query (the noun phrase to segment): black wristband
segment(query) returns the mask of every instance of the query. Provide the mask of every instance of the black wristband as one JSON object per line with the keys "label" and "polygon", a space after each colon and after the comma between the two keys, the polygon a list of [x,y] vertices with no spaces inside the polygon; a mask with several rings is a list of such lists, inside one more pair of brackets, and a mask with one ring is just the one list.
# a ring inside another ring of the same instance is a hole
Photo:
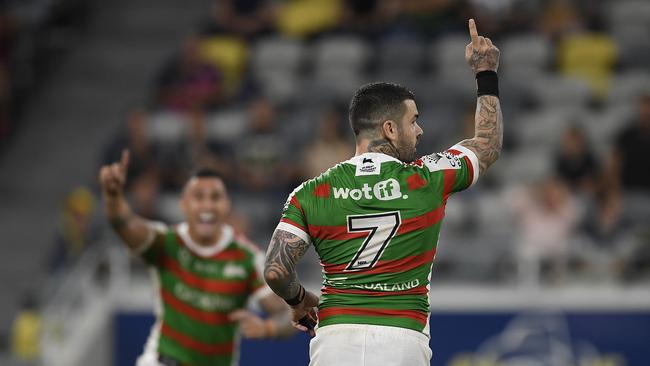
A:
{"label": "black wristband", "polygon": [[476,74],[477,88],[477,96],[488,95],[499,96],[498,77],[496,72],[487,70],[485,71],[481,71]]}
{"label": "black wristband", "polygon": [[301,284],[298,294],[294,297],[290,299],[284,299],[284,300],[288,305],[292,306],[296,306],[300,304],[304,299],[306,295],[306,291],[302,285]]}

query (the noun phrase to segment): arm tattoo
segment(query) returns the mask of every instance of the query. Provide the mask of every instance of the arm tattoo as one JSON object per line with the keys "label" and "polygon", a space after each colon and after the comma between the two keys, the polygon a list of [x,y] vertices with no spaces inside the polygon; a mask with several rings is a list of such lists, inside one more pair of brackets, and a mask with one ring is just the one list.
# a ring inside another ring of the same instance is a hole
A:
{"label": "arm tattoo", "polygon": [[296,296],[300,290],[300,286],[295,269],[296,263],[304,254],[308,248],[309,244],[295,235],[282,230],[276,230],[273,235],[270,245],[267,252],[264,272],[264,276],[268,284],[276,294],[285,299],[290,299]]}
{"label": "arm tattoo", "polygon": [[498,158],[501,152],[503,135],[503,119],[498,97],[489,95],[485,95],[478,98],[475,120],[475,134],[474,138],[466,140],[460,142],[461,145],[471,149],[477,156],[479,160],[480,174],[484,173],[490,165],[494,163]]}
{"label": "arm tattoo", "polygon": [[376,139],[369,142],[368,149],[369,152],[374,152],[383,153],[387,155],[392,156],[399,159],[399,152],[388,140],[384,138],[379,138],[381,139]]}

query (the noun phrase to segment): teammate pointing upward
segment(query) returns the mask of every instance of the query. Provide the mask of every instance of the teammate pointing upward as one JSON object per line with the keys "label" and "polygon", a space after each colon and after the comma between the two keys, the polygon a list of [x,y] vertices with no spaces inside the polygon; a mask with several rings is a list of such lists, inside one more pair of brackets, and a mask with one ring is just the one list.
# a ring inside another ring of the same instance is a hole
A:
{"label": "teammate pointing upward", "polygon": [[[292,307],[294,324],[300,329],[314,334],[308,323],[315,319],[318,306],[318,326],[310,345],[311,366],[376,365],[429,365],[431,354],[428,344],[429,282],[445,205],[450,195],[470,187],[500,155],[502,141],[502,118],[498,96],[497,68],[500,52],[489,39],[478,35],[474,21],[469,20],[470,42],[466,48],[465,57],[476,76],[478,91],[474,138],[463,141],[445,151],[416,159],[416,146],[423,131],[418,122],[418,111],[413,94],[404,87],[389,83],[375,83],[362,86],[353,96],[349,111],[349,119],[356,138],[356,155],[349,160],[338,164],[317,178],[304,182],[289,197],[268,249],[264,275],[270,287]],[[294,266],[312,244],[320,257],[324,276],[321,298],[303,288],[297,277]]]}
{"label": "teammate pointing upward", "polygon": [[[232,228],[224,222],[230,208],[230,203],[223,181],[212,171],[200,170],[185,184],[180,201],[186,222],[172,227],[149,221],[134,214],[125,199],[123,190],[130,155],[124,151],[120,162],[102,167],[99,178],[104,197],[105,210],[112,227],[129,248],[140,255],[155,271],[158,296],[157,319],[145,348],[145,353],[138,359],[137,366],[230,366],[237,363],[239,330],[247,337],[258,338],[275,337],[292,334],[287,306],[265,285],[261,277],[263,254],[245,239],[234,233]],[[244,309],[249,298],[256,298],[264,310],[273,316],[265,321]]]}

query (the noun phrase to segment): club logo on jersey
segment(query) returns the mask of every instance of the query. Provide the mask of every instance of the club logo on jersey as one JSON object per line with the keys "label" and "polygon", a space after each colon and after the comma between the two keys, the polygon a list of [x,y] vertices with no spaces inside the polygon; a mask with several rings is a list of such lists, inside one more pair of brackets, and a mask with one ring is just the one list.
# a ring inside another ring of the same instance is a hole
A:
{"label": "club logo on jersey", "polygon": [[363,158],[362,162],[356,166],[356,176],[372,175],[376,175],[380,174],[381,168],[381,163],[373,161],[373,159],[369,158]]}
{"label": "club logo on jersey", "polygon": [[392,200],[402,198],[408,198],[408,196],[402,195],[399,182],[395,179],[392,178],[378,182],[371,187],[369,184],[365,183],[362,188],[358,189],[343,188],[333,187],[334,199],[347,199],[349,198],[356,201],[363,199],[377,199],[383,201]]}

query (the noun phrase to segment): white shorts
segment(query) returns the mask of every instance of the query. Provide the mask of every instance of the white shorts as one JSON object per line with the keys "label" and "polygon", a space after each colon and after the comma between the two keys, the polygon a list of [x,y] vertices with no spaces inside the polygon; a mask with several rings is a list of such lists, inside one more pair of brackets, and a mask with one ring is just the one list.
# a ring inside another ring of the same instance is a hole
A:
{"label": "white shorts", "polygon": [[335,324],[316,329],[316,336],[310,341],[310,366],[429,366],[432,354],[429,344],[429,338],[422,333],[412,330],[398,327],[360,324]]}

